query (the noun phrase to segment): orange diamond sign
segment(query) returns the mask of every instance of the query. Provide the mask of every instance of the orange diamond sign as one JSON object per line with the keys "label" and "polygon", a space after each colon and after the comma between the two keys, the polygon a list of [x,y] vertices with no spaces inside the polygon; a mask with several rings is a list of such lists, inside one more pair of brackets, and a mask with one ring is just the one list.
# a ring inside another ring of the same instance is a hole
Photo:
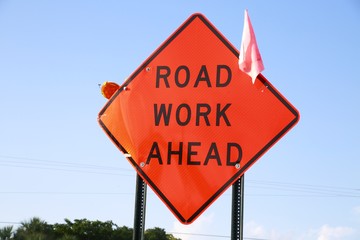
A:
{"label": "orange diamond sign", "polygon": [[137,172],[182,223],[188,224],[192,222],[273,145],[296,124],[299,118],[299,113],[268,81],[264,76],[259,75],[254,85],[249,77],[238,68],[239,53],[209,21],[202,14],[194,14],[187,19],[126,81],[110,99],[99,114],[99,123],[113,142],[125,155]]}

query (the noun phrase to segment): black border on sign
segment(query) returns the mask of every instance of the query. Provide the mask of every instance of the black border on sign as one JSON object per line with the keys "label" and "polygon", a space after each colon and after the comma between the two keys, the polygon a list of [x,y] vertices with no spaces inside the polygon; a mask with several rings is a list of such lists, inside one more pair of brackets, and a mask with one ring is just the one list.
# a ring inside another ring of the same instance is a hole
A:
{"label": "black border on sign", "polygon": [[[299,113],[268,81],[263,75],[259,74],[257,80],[261,81],[267,89],[273,93],[276,98],[286,106],[288,110],[294,114],[294,119],[283,129],[256,154],[250,160],[246,165],[242,166],[239,172],[238,172],[230,179],[212,196],[188,219],[185,219],[154,183],[145,173],[132,157],[126,157],[128,159],[136,169],[136,170],[161,198],[183,224],[188,224],[195,220],[214,200],[220,196],[220,194],[234,182],[259,158],[287,132],[299,121]],[[101,120],[101,116],[113,101],[136,76],[161,52],[193,21],[198,18],[206,25],[233,54],[237,57],[239,56],[239,52],[202,14],[197,13],[192,15],[151,55],[146,59],[124,83],[116,93],[111,98],[99,113],[98,118],[99,123],[109,137],[114,143],[124,154],[128,153],[118,140],[112,134],[106,126]]]}

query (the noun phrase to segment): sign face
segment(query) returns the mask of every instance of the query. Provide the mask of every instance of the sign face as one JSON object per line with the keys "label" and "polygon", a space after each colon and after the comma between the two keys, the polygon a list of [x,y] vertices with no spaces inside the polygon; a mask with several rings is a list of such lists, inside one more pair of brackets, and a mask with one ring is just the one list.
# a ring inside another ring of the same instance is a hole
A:
{"label": "sign face", "polygon": [[187,224],[191,223],[273,145],[296,124],[299,118],[299,112],[260,74],[253,85],[251,79],[237,67],[239,53],[202,14],[194,14],[179,27],[126,81],[99,113],[99,123],[113,142],[125,155],[137,172],[182,223]]}

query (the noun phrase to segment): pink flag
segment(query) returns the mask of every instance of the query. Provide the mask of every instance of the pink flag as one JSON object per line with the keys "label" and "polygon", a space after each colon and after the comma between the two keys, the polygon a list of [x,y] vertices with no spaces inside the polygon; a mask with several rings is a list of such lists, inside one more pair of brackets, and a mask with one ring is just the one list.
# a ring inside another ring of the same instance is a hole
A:
{"label": "pink flag", "polygon": [[240,52],[239,59],[239,69],[248,74],[252,79],[253,85],[258,75],[264,68],[262,60],[257,44],[255,36],[251,22],[247,10],[245,10],[244,25]]}

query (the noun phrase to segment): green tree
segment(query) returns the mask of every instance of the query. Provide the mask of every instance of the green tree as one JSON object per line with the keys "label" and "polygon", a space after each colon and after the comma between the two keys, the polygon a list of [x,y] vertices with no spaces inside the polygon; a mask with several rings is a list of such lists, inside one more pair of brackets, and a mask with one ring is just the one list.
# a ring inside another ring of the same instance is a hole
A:
{"label": "green tree", "polygon": [[134,229],[124,226],[120,227],[117,227],[114,231],[112,238],[112,240],[132,240],[133,230]]}
{"label": "green tree", "polygon": [[145,239],[146,240],[167,240],[166,234],[165,230],[161,228],[155,227],[156,228],[148,229],[146,230],[144,235]]}
{"label": "green tree", "polygon": [[62,239],[62,238],[66,239],[72,237],[76,237],[73,235],[73,231],[72,227],[73,223],[70,220],[66,219],[65,218],[64,222],[66,223],[62,224],[57,223],[53,225],[53,230],[56,237],[56,239]]}
{"label": "green tree", "polygon": [[90,221],[86,219],[77,219],[72,222],[65,218],[65,224],[54,224],[54,231],[57,237],[65,237],[65,236],[69,237],[71,236],[76,237],[77,240],[111,240],[116,225],[110,221],[103,222],[99,221]]}
{"label": "green tree", "polygon": [[167,234],[167,239],[170,240],[182,240],[179,238],[174,237],[172,234]]}
{"label": "green tree", "polygon": [[[28,221],[22,222],[20,227],[14,231],[12,227],[7,227],[0,229],[0,240],[132,240],[133,229],[125,226],[119,227],[111,221],[102,222],[100,221],[90,221],[86,219],[75,219],[73,222],[65,218],[65,223],[61,224],[57,223],[52,226],[39,218],[35,217]],[[145,240],[182,240],[176,238],[171,234],[167,234],[164,229],[156,227],[155,228],[146,230],[144,236]]]}
{"label": "green tree", "polygon": [[11,239],[13,232],[13,227],[11,226],[7,226],[0,229],[0,240],[11,240]]}
{"label": "green tree", "polygon": [[144,236],[145,240],[182,240],[176,238],[171,234],[167,234],[165,230],[161,228],[157,227],[154,228],[146,230]]}
{"label": "green tree", "polygon": [[63,236],[56,239],[58,240],[78,240],[75,236],[69,235],[65,235]]}
{"label": "green tree", "polygon": [[17,229],[14,235],[14,240],[54,240],[54,234],[52,225],[50,225],[36,216],[28,221],[22,222],[20,227]]}

